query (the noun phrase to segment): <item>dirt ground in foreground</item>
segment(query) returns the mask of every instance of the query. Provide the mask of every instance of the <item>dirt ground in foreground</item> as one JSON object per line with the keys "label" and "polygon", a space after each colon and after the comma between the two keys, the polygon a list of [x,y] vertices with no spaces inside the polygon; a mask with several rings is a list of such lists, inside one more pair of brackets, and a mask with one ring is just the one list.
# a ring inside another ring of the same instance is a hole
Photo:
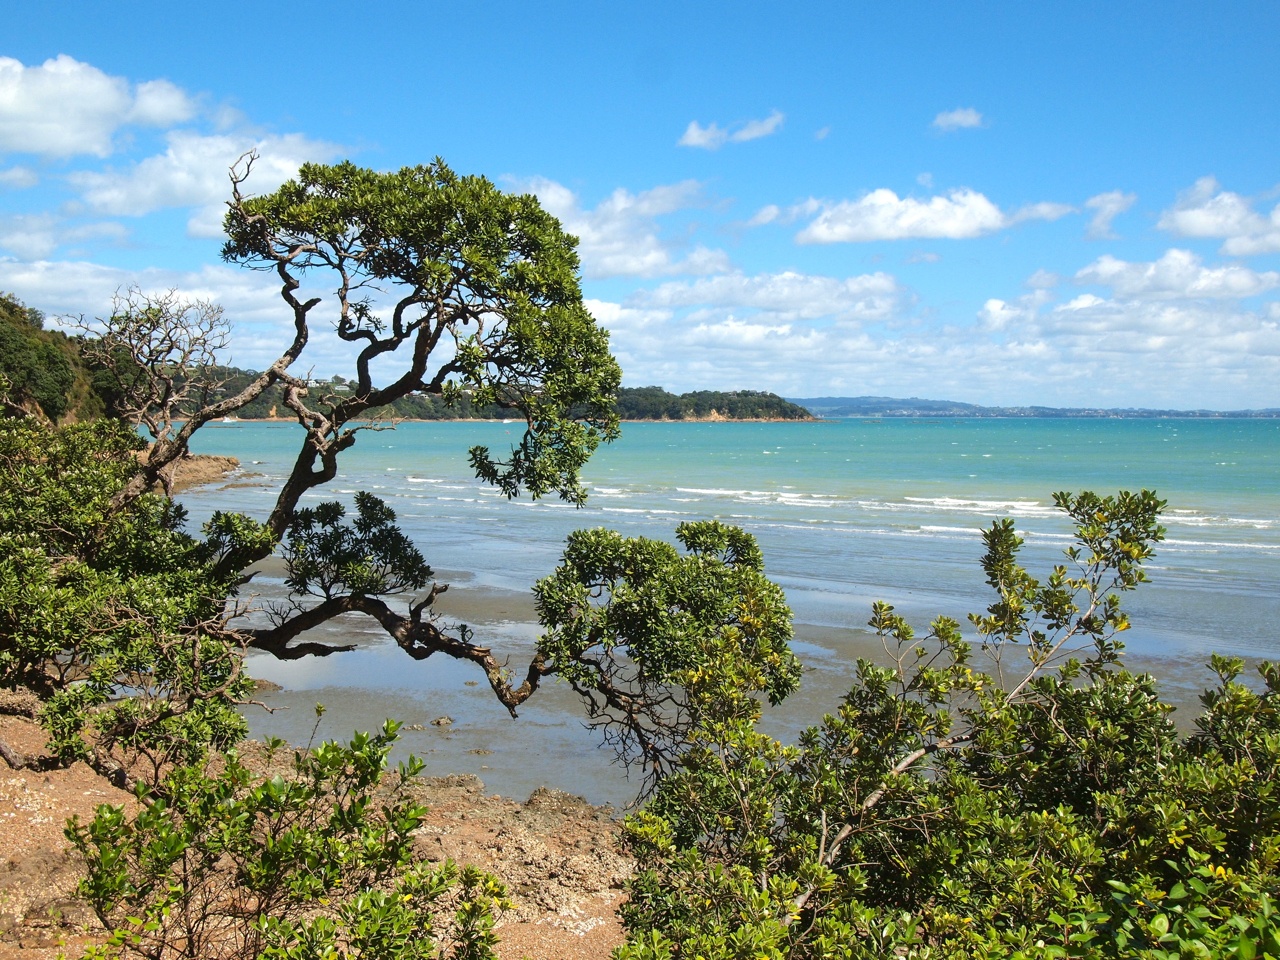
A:
{"label": "dirt ground in foreground", "polygon": [[[516,906],[501,917],[498,928],[502,960],[603,960],[622,941],[622,929],[615,914],[633,866],[619,847],[617,824],[611,810],[594,808],[581,799],[557,791],[538,790],[524,803],[484,795],[483,784],[473,776],[425,778],[414,788],[431,810],[416,839],[423,856],[432,861],[448,858],[488,870],[504,881]],[[17,770],[0,759],[0,960],[53,960],[61,955],[76,959],[84,946],[104,936],[91,910],[74,895],[82,871],[62,832],[67,819],[75,815],[87,820],[100,803],[130,804],[133,796],[112,786],[82,763],[65,769],[39,770],[45,736],[25,712],[28,704],[0,702],[0,741],[27,763]]]}

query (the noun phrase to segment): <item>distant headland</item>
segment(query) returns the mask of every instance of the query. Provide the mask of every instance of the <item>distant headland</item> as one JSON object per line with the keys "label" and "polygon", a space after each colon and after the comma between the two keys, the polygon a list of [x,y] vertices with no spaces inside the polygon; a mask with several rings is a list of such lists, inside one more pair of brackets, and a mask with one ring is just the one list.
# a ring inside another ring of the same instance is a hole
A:
{"label": "distant headland", "polygon": [[984,406],[953,401],[912,398],[905,399],[875,396],[844,397],[788,398],[793,403],[808,410],[813,416],[824,419],[843,418],[885,418],[896,417],[919,418],[1114,418],[1151,419],[1166,418],[1241,419],[1280,418],[1280,408],[1226,411],[1125,408],[1063,408],[1043,406]]}

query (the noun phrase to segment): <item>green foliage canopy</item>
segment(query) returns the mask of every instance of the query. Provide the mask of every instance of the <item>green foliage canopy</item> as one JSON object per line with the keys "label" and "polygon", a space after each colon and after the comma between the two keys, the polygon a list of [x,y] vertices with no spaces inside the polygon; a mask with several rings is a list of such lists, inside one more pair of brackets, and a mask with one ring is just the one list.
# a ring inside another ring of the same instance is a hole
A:
{"label": "green foliage canopy", "polygon": [[[621,374],[607,347],[607,336],[582,305],[575,242],[531,195],[506,195],[483,177],[459,176],[438,159],[432,164],[382,174],[350,164],[302,166],[297,177],[266,197],[242,198],[238,177],[225,225],[229,238],[222,252],[227,261],[278,272],[286,283],[282,294],[293,310],[298,335],[286,358],[304,346],[306,317],[318,301],[296,299],[300,276],[316,270],[330,271],[337,283],[335,329],[341,339],[358,347],[352,396],[331,405],[327,417],[335,431],[355,416],[415,391],[449,398],[467,392],[476,406],[495,403],[522,413],[530,428],[504,461],[480,446],[470,452],[477,474],[512,496],[524,488],[536,497],[551,492],[578,503],[583,497],[576,473],[597,445],[616,436],[617,420],[611,405]],[[408,368],[386,387],[375,387],[373,362],[403,346],[410,350]],[[389,318],[379,317],[367,292],[376,286],[393,290]],[[302,394],[286,392],[286,404],[300,413]]]}
{"label": "green foliage canopy", "polygon": [[1057,503],[1077,524],[1077,544],[1042,583],[1020,566],[1013,525],[998,521],[987,534],[984,569],[997,597],[985,613],[971,618],[980,638],[976,648],[948,618],[937,619],[923,639],[889,605],[877,604],[870,623],[884,643],[889,666],[859,660],[854,684],[835,712],[789,747],[761,733],[750,715],[717,722],[715,702],[708,704],[677,769],[627,828],[641,867],[623,911],[630,937],[618,960],[688,958],[995,958],[1084,957],[1151,958],[1280,956],[1275,907],[1280,888],[1280,669],[1264,663],[1259,691],[1239,682],[1242,663],[1214,657],[1218,685],[1206,694],[1195,734],[1179,737],[1151,679],[1122,669],[1117,634],[1127,626],[1116,596],[1136,586],[1162,532],[1156,519],[1163,502],[1145,493],[1112,497],[1058,495]]}
{"label": "green foliage canopy", "polygon": [[0,687],[26,686],[44,700],[42,717],[56,754],[66,760],[85,757],[114,768],[125,759],[147,759],[153,768],[201,756],[207,744],[226,746],[241,738],[245,728],[232,703],[246,695],[250,684],[241,669],[241,651],[222,630],[223,602],[231,586],[213,576],[207,546],[183,532],[183,509],[165,497],[150,493],[131,501],[127,509],[113,509],[112,499],[140,469],[135,455],[142,442],[128,427],[107,420],[55,429],[30,418],[0,420],[0,638]]}

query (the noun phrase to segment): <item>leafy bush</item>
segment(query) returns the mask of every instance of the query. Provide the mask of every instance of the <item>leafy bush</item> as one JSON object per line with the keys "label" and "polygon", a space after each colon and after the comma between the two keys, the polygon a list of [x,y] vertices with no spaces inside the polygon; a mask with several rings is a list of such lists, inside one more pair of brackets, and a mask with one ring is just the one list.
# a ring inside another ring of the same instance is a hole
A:
{"label": "leafy bush", "polygon": [[763,556],[754,538],[740,529],[713,521],[680,523],[676,536],[686,553],[663,541],[627,537],[603,528],[571,533],[559,568],[534,586],[539,620],[545,631],[538,641],[539,656],[584,699],[590,725],[602,731],[624,761],[642,764],[650,784],[666,773],[698,725],[729,712],[755,713],[758,692],[777,704],[798,687],[801,668],[789,645],[792,637],[791,613],[780,588],[763,574]]}
{"label": "leafy bush", "polygon": [[1241,662],[1214,658],[1218,678],[1192,736],[1179,737],[1151,679],[1123,670],[1117,634],[1128,626],[1117,596],[1144,581],[1142,566],[1164,533],[1156,521],[1163,502],[1147,494],[1057,496],[1057,503],[1077,524],[1077,544],[1042,583],[1016,562],[1021,542],[1007,520],[988,530],[983,567],[998,597],[983,615],[970,617],[980,642],[965,640],[956,622],[940,617],[922,640],[889,605],[876,604],[871,624],[885,645],[890,667],[859,660],[855,684],[836,711],[789,748],[757,731],[755,714],[716,708],[726,693],[710,687],[691,745],[647,809],[629,819],[629,840],[642,866],[623,911],[630,937],[618,960],[762,957],[1172,957],[1280,956],[1275,917],[1280,861],[1280,669],[1263,664],[1259,690],[1240,683]]}
{"label": "leafy bush", "polygon": [[208,547],[183,533],[184,510],[166,498],[148,493],[117,510],[112,499],[138,470],[135,452],[142,443],[129,428],[106,421],[55,428],[30,420],[0,420],[0,637],[0,687],[27,686],[43,700],[41,719],[50,736],[50,747],[63,761],[86,758],[119,771],[121,762],[148,761],[154,777],[166,763],[199,760],[207,745],[224,748],[242,738],[245,727],[233,706],[251,687],[241,668],[241,649],[222,632],[225,591],[210,571]]}
{"label": "leafy bush", "polygon": [[[154,788],[138,788],[139,810],[131,817],[122,806],[102,806],[88,825],[73,821],[66,833],[89,868],[79,889],[112,935],[105,946],[88,951],[87,958],[270,958],[274,960],[336,960],[340,958],[449,958],[477,960],[494,956],[493,913],[507,904],[502,886],[490,876],[446,862],[438,866],[413,861],[412,835],[427,811],[408,797],[405,790],[422,765],[415,757],[402,764],[390,788],[381,787],[389,753],[398,726],[389,721],[377,735],[359,734],[346,746],[331,742],[294,754],[292,775],[255,778],[233,750],[216,762],[174,769]],[[269,765],[281,743],[269,743]]]}

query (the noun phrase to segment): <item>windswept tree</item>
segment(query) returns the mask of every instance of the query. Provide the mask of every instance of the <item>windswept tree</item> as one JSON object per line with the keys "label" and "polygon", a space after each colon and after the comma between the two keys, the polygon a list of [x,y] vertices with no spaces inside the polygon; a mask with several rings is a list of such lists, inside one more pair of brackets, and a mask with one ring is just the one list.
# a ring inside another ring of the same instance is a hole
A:
{"label": "windswept tree", "polygon": [[[277,387],[301,429],[298,453],[267,517],[217,513],[205,528],[205,540],[182,547],[216,605],[184,625],[189,631],[286,659],[348,651],[352,646],[308,639],[308,632],[340,614],[370,616],[414,660],[443,655],[475,663],[511,716],[548,675],[562,674],[584,698],[592,720],[652,774],[666,769],[693,720],[683,688],[720,656],[760,665],[747,684],[777,701],[794,687],[799,669],[789,651],[790,617],[778,589],[763,578],[761,556],[749,536],[712,523],[681,528],[685,555],[668,545],[595,534],[574,539],[563,566],[538,594],[545,634],[524,670],[511,670],[463,624],[446,628],[431,612],[441,590],[423,554],[398,528],[391,508],[367,492],[346,503],[300,506],[304,496],[335,477],[340,457],[384,406],[411,394],[497,405],[525,419],[522,439],[505,452],[474,446],[469,455],[477,476],[511,497],[555,495],[577,505],[586,498],[578,473],[593,451],[619,434],[614,402],[621,376],[604,332],[582,303],[576,242],[532,195],[507,195],[483,177],[458,176],[441,161],[385,174],[352,165],[304,165],[296,178],[265,197],[247,194],[252,154],[232,168],[224,260],[275,274],[292,333],[276,360],[234,394],[219,381],[215,358],[231,334],[219,307],[166,294],[123,293],[86,348],[116,415],[145,431],[150,442],[93,499],[105,517],[135,517],[185,454],[195,432]],[[60,643],[32,642],[10,667],[10,676],[58,676],[63,686],[95,675],[100,706],[159,670],[159,661],[129,660],[128,673],[100,649],[82,663]],[[289,597],[263,626],[245,627],[239,597],[255,563],[275,553],[286,562]],[[326,395],[297,373],[318,330],[333,331],[353,359],[348,391]],[[45,558],[49,581],[56,587],[64,558]],[[172,688],[179,700],[205,689],[196,682]],[[38,474],[41,442],[23,440]],[[169,513],[165,526],[176,537],[182,517]],[[44,609],[24,612],[28,620],[48,620]],[[158,659],[168,641],[148,648]]]}

